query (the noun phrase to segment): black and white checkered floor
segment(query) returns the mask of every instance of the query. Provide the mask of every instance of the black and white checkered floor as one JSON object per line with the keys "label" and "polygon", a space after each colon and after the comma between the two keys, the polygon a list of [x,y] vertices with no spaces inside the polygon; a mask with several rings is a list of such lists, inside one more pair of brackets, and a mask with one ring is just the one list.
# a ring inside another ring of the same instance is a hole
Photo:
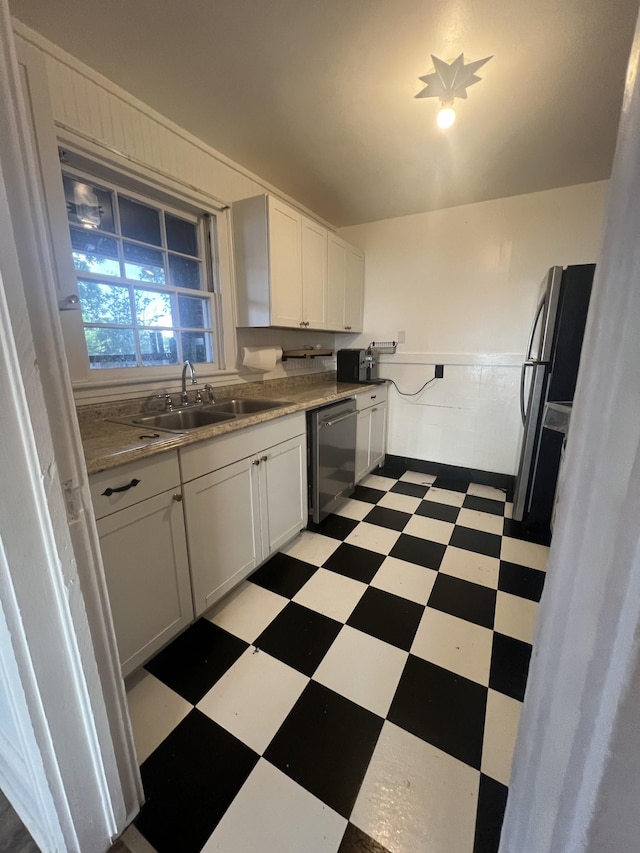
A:
{"label": "black and white checkered floor", "polygon": [[529,663],[536,608],[542,592],[548,548],[517,538],[505,494],[496,489],[407,471],[397,480],[382,471],[365,479],[348,502],[313,531],[307,531],[257,571],[206,618],[202,618],[152,660],[130,685],[128,696],[147,801],[131,833],[140,834],[160,853],[357,853],[490,853],[497,850],[513,751]]}

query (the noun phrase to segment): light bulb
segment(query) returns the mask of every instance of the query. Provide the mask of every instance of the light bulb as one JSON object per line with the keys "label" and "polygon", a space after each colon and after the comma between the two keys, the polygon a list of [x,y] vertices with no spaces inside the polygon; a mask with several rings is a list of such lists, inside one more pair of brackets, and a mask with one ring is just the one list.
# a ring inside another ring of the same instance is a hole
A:
{"label": "light bulb", "polygon": [[441,129],[445,129],[451,127],[455,121],[455,111],[450,107],[443,107],[439,112],[437,118],[437,124]]}

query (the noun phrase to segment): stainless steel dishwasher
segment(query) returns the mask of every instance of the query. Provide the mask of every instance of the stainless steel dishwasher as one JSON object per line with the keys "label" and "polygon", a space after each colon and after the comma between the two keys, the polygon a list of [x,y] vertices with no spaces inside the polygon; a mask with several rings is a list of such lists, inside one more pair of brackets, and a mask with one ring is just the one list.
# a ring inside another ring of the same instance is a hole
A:
{"label": "stainless steel dishwasher", "polygon": [[309,442],[309,514],[311,520],[318,523],[337,508],[341,501],[352,493],[355,485],[355,460],[357,413],[355,399],[348,399],[308,412]]}

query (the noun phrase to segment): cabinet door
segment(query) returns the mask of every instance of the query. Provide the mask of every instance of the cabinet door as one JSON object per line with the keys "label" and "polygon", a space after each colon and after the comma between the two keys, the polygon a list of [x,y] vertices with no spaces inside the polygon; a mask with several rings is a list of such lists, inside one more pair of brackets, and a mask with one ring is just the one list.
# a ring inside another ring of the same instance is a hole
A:
{"label": "cabinet door", "polygon": [[368,408],[358,412],[357,421],[356,444],[356,463],[355,482],[358,483],[365,476],[369,469],[370,462],[371,440],[372,408]]}
{"label": "cabinet door", "polygon": [[301,226],[302,230],[302,313],[303,321],[309,328],[320,329],[327,328],[327,231],[321,226],[302,216]]}
{"label": "cabinet door", "polygon": [[271,325],[299,328],[303,320],[302,313],[301,231],[301,217],[296,211],[269,197],[269,236],[271,303]]}
{"label": "cabinet door", "polygon": [[353,331],[362,331],[363,325],[364,268],[364,255],[358,250],[351,246],[347,246],[346,254],[344,313],[344,321],[345,329]]}
{"label": "cabinet door", "polygon": [[258,481],[257,466],[252,464],[255,459],[244,459],[187,483],[183,486],[195,613],[196,617],[210,607],[261,562]]}
{"label": "cabinet door", "polygon": [[370,447],[369,467],[372,469],[383,463],[386,451],[386,438],[387,404],[386,402],[373,407],[371,410]]}
{"label": "cabinet door", "polygon": [[333,234],[328,234],[328,328],[337,331],[345,331],[345,289],[347,254],[347,244]]}
{"label": "cabinet door", "polygon": [[173,499],[173,489],[98,520],[97,524],[122,671],[125,677],[192,621],[193,614],[182,505]]}
{"label": "cabinet door", "polygon": [[261,481],[261,511],[263,559],[294,537],[307,524],[308,502],[306,479],[307,462],[306,453],[306,437],[302,435],[269,449],[259,456],[260,462],[259,468]]}

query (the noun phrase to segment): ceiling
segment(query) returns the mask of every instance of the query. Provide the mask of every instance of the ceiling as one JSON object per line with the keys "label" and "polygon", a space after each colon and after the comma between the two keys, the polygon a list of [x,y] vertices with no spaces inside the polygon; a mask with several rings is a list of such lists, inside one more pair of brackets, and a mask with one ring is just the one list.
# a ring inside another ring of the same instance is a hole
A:
{"label": "ceiling", "polygon": [[[12,14],[169,118],[337,226],[341,226],[607,178],[610,172],[627,63],[639,0],[404,0],[101,0],[9,0]],[[431,52],[448,61],[463,52],[467,61],[494,56],[478,73],[483,81],[469,89],[468,101],[456,101],[457,123],[445,132],[436,127],[437,100],[413,98],[424,87],[417,78],[432,71]]]}

